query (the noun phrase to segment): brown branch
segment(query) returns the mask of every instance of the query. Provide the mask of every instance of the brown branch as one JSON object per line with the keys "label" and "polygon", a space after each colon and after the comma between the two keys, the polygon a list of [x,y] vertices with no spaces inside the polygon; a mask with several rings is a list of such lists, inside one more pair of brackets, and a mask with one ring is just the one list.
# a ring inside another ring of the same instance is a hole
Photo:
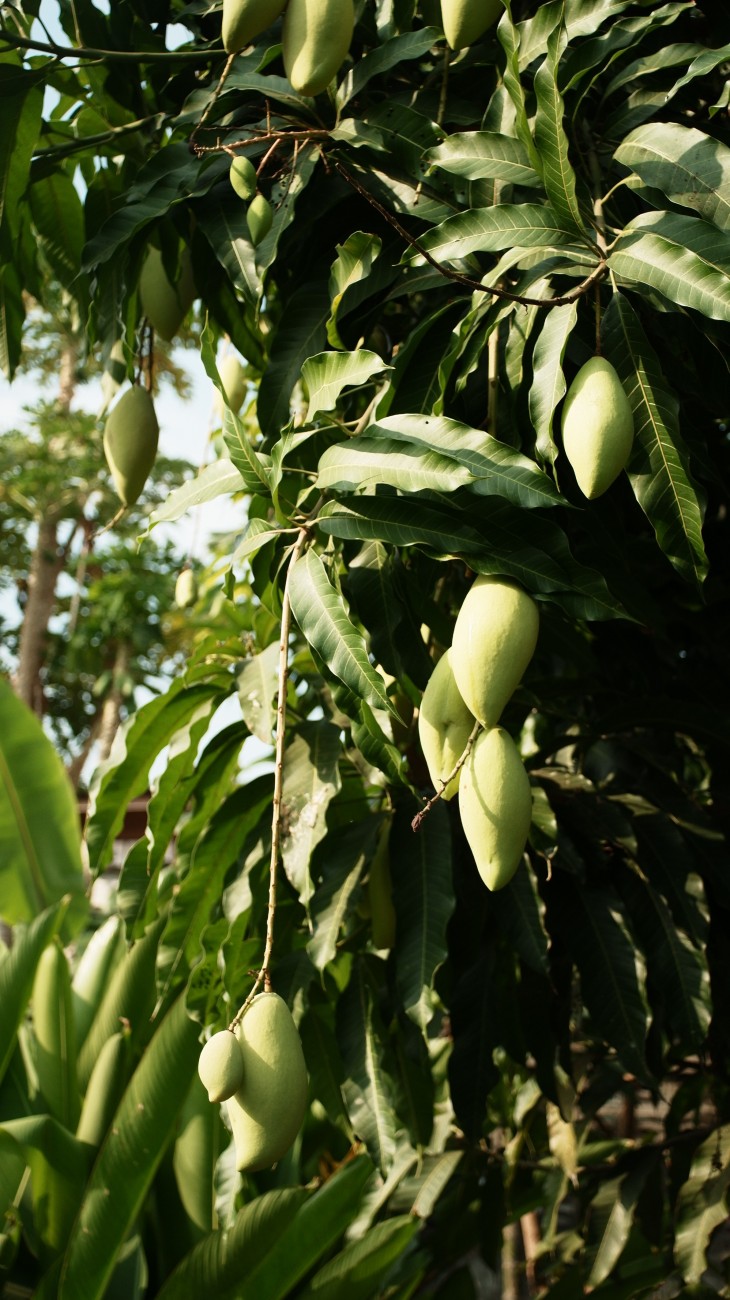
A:
{"label": "brown branch", "polygon": [[190,142],[192,144],[197,133],[204,125],[220,96],[231,69],[236,56],[236,52],[232,52],[228,57],[217,85],[215,89],[191,135]]}
{"label": "brown branch", "polygon": [[449,784],[459,772],[466,761],[476,738],[481,728],[481,723],[476,721],[463,751],[452,770],[446,778],[441,780],[441,789],[427,801],[423,809],[418,812],[411,822],[411,827],[414,832],[418,831],[423,821],[428,815],[432,808],[442,797]]}
{"label": "brown branch", "polygon": [[199,51],[127,51],[109,50],[91,47],[66,47],[50,42],[42,42],[12,34],[4,28],[0,28],[0,40],[16,48],[32,50],[52,54],[59,58],[70,57],[87,59],[142,63],[168,61],[178,61],[203,63],[212,58],[217,58],[226,52],[222,49],[214,48],[203,54]]}

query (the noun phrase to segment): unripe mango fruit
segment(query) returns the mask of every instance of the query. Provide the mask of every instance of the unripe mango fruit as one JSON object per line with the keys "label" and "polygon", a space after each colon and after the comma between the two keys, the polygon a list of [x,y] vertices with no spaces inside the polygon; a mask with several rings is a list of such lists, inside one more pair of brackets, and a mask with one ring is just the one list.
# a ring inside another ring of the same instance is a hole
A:
{"label": "unripe mango fruit", "polygon": [[152,246],[148,251],[140,274],[139,291],[143,312],[159,335],[169,343],[177,333],[195,298],[195,288],[189,251],[184,247],[180,257],[179,275],[175,284],[171,284],[164,267],[161,251]]}
{"label": "unripe mango fruit", "polygon": [[223,1030],[213,1035],[204,1046],[199,1059],[198,1070],[199,1076],[208,1093],[209,1101],[216,1103],[229,1100],[241,1086],[244,1080],[244,1059],[238,1041],[234,1033],[229,1030]]}
{"label": "unripe mango fruit", "polygon": [[234,353],[230,352],[223,358],[219,366],[219,373],[226,396],[225,405],[221,394],[217,392],[217,406],[221,419],[226,406],[237,414],[240,410],[248,389],[247,373],[245,367]]}
{"label": "unripe mango fruit", "polygon": [[229,170],[229,179],[234,190],[241,199],[247,201],[253,197],[256,192],[257,184],[256,171],[251,161],[244,156],[233,157]]}
{"label": "unripe mango fruit", "polygon": [[507,703],[521,679],[534,653],[538,634],[539,618],[537,606],[530,596],[516,585],[496,577],[480,576],[474,582],[465,598],[456,620],[450,656],[451,666],[458,689],[466,705],[484,726],[491,727],[497,723]]}
{"label": "unripe mango fruit", "polygon": [[442,23],[447,42],[452,50],[458,51],[474,43],[495,23],[504,11],[503,0],[441,0]]}
{"label": "unripe mango fruit", "polygon": [[475,859],[480,876],[489,890],[497,890],[505,886],[513,876],[522,858],[530,827],[532,807],[530,782],[514,742],[504,728],[496,727],[480,733],[464,766],[459,792],[459,807],[463,829]]}
{"label": "unripe mango fruit", "polygon": [[286,1003],[274,992],[266,992],[255,997],[235,1029],[243,1059],[243,1083],[226,1104],[235,1144],[237,1169],[243,1172],[252,1172],[271,1166],[286,1153],[298,1133],[306,1110],[308,1086],[306,1067],[300,1037]]}
{"label": "unripe mango fruit", "polygon": [[258,193],[254,197],[248,208],[246,216],[251,242],[255,248],[266,236],[270,231],[273,221],[273,210],[270,204],[262,194]]}
{"label": "unripe mango fruit", "polygon": [[294,90],[301,94],[313,96],[325,90],[346,57],[354,30],[354,8],[352,0],[289,0],[282,27],[282,55],[286,74]]}
{"label": "unripe mango fruit", "polygon": [[222,37],[224,47],[228,53],[237,53],[275,22],[284,9],[286,0],[223,0]]}
{"label": "unripe mango fruit", "polygon": [[[441,791],[443,782],[450,774],[465,748],[475,720],[459,692],[451,664],[451,652],[447,650],[437,663],[424,691],[418,715],[419,738],[431,780],[437,792]],[[458,792],[461,769],[442,792],[442,798],[449,800]]]}
{"label": "unripe mango fruit", "polygon": [[158,444],[159,428],[150,394],[139,385],[135,385],[123,394],[107,418],[103,439],[104,451],[119,498],[124,506],[131,506],[137,500],[154,465]]}
{"label": "unripe mango fruit", "polygon": [[562,415],[562,433],[564,450],[574,472],[578,485],[585,496],[590,499],[600,496],[610,487],[628,461],[634,437],[633,416],[630,403],[615,368],[604,358],[596,356],[587,362],[578,372],[566,395]]}
{"label": "unripe mango fruit", "polygon": [[180,610],[189,607],[196,603],[198,592],[197,582],[194,573],[190,567],[182,569],[177,578],[175,589],[175,603]]}

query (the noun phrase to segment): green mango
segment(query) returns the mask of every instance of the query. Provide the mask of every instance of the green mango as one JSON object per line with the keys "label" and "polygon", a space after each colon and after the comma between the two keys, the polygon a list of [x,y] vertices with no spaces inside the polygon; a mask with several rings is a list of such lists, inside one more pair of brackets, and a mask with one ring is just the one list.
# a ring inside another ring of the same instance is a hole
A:
{"label": "green mango", "polygon": [[215,1034],[206,1042],[201,1052],[198,1065],[198,1072],[200,1079],[207,1091],[210,1103],[218,1103],[229,1099],[241,1088],[244,1078],[244,1060],[238,1041],[234,1033],[226,1029]]}
{"label": "green mango", "polygon": [[177,578],[175,589],[175,603],[179,609],[187,608],[196,603],[198,592],[197,581],[191,568],[187,567],[182,569]]}
{"label": "green mango", "polygon": [[634,431],[632,408],[615,368],[604,358],[596,356],[587,362],[578,372],[566,395],[562,415],[562,434],[565,453],[573,469],[579,488],[588,499],[593,499],[603,494],[612,484],[627,464],[633,443]]}
{"label": "green mango", "polygon": [[235,1144],[237,1170],[244,1172],[253,1172],[269,1167],[281,1158],[292,1144],[302,1124],[307,1104],[308,1080],[300,1037],[286,1003],[274,992],[266,992],[255,997],[235,1029],[243,1058],[243,1083],[226,1105]]}
{"label": "green mango", "polygon": [[467,594],[457,617],[452,643],[450,661],[457,687],[467,706],[483,726],[490,727],[497,723],[507,703],[521,679],[534,653],[538,636],[539,616],[537,606],[530,596],[514,584],[495,577],[479,576]]}
{"label": "green mango", "polygon": [[282,54],[286,75],[295,91],[312,97],[325,90],[339,69],[348,52],[354,28],[354,8],[352,0],[289,0],[282,27]]}
{"label": "green mango", "polygon": [[463,829],[473,854],[481,878],[491,891],[505,886],[513,876],[523,856],[531,822],[532,802],[529,778],[513,740],[503,728],[495,727],[479,734],[465,764],[459,791],[459,807]]}
{"label": "green mango", "polygon": [[249,206],[246,217],[250,238],[254,247],[261,243],[269,232],[273,222],[273,210],[270,204],[262,194],[258,193],[254,197]]}
{"label": "green mango", "polygon": [[164,267],[161,252],[153,246],[148,251],[140,273],[139,292],[143,312],[157,333],[169,343],[176,335],[196,296],[189,250],[183,247],[180,258],[179,276],[175,284],[171,284]]}
{"label": "green mango", "polygon": [[159,428],[151,396],[145,388],[135,385],[123,394],[107,418],[103,439],[104,450],[117,493],[123,505],[127,507],[136,502],[154,465],[157,451]]}
{"label": "green mango", "polygon": [[[441,791],[443,782],[449,775],[463,752],[475,722],[474,717],[465,703],[458,689],[451,664],[451,651],[447,650],[438,661],[424,691],[418,717],[419,738],[430,776],[436,791]],[[461,770],[448,784],[441,794],[448,801],[458,792]]]}
{"label": "green mango", "polygon": [[222,37],[224,47],[228,53],[236,53],[249,44],[276,21],[284,9],[286,0],[223,0]]}
{"label": "green mango", "polygon": [[219,372],[226,398],[225,405],[221,393],[217,393],[217,406],[221,419],[226,406],[237,414],[240,410],[248,390],[248,381],[246,368],[234,353],[229,352],[224,357],[219,366]]}
{"label": "green mango", "polygon": [[458,51],[476,42],[498,19],[504,11],[504,0],[441,0],[441,8],[442,22],[447,42],[452,50]]}
{"label": "green mango", "polygon": [[246,156],[239,156],[232,159],[229,171],[229,177],[231,185],[238,196],[245,201],[250,200],[256,192],[257,186],[257,180],[256,171],[251,161]]}

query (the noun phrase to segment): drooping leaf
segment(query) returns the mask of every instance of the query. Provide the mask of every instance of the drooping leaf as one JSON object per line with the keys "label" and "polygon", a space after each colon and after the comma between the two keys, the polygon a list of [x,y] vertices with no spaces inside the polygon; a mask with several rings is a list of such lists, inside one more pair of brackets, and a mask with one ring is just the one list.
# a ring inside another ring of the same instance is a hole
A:
{"label": "drooping leaf", "polygon": [[335,958],[338,941],[348,916],[357,901],[360,881],[366,862],[372,854],[378,831],[378,822],[373,818],[368,818],[340,830],[330,832],[326,840],[326,845],[319,857],[323,879],[318,883],[311,902],[312,936],[307,945],[307,950],[317,969],[322,970]]}
{"label": "drooping leaf", "polygon": [[670,212],[641,214],[633,219],[619,237],[609,257],[609,265],[620,282],[628,285],[643,284],[655,289],[671,302],[691,308],[712,319],[730,321],[730,236],[703,220]]}
{"label": "drooping leaf", "polygon": [[308,356],[302,367],[302,378],[307,388],[309,399],[306,418],[311,421],[318,412],[333,410],[345,387],[360,387],[375,375],[391,368],[378,355],[363,348],[352,352],[323,352]]}
{"label": "drooping leaf", "polygon": [[611,1276],[628,1241],[635,1219],[638,1202],[648,1178],[656,1166],[657,1157],[654,1152],[643,1153],[629,1173],[605,1183],[601,1189],[601,1196],[611,1208],[597,1250],[593,1259],[589,1276],[589,1286],[596,1287]]}
{"label": "drooping leaf", "polygon": [[699,583],[707,573],[707,562],[702,535],[702,503],[690,471],[688,452],[680,431],[678,401],[668,382],[665,370],[625,295],[615,294],[603,319],[603,336],[606,356],[616,368],[632,407],[636,443],[628,468],[635,494],[655,530],[659,544],[681,574]]}
{"label": "drooping leaf", "polygon": [[558,451],[553,435],[553,419],[556,407],[564,396],[567,388],[562,366],[565,350],[577,316],[577,304],[572,303],[557,307],[548,313],[537,339],[533,354],[533,380],[529,393],[529,408],[531,421],[536,434],[536,449],[539,457],[554,464]]}
{"label": "drooping leaf", "polygon": [[547,205],[503,203],[491,208],[468,210],[448,218],[420,239],[419,244],[436,258],[445,261],[456,258],[460,259],[476,252],[491,252],[514,247],[531,248],[569,244],[575,237],[572,223],[562,218]]}
{"label": "drooping leaf", "polygon": [[428,162],[442,169],[471,180],[482,179],[494,179],[510,184],[534,187],[541,185],[541,180],[531,165],[527,149],[515,138],[490,131],[469,131],[448,136],[441,145],[429,151],[426,157]]}
{"label": "drooping leaf", "polygon": [[0,738],[0,914],[7,923],[29,922],[40,912],[66,895],[72,895],[75,901],[66,921],[78,930],[86,912],[81,854],[81,837],[78,808],[73,790],[59,758],[36,717],[14,693],[6,680],[0,680],[0,704],[3,722]]}
{"label": "drooping leaf", "polygon": [[388,1171],[396,1152],[397,1119],[393,1102],[393,1084],[385,1065],[387,1039],[368,974],[361,959],[355,966],[347,989],[337,1004],[337,1034],[346,1073],[343,1089],[353,1130],[364,1142],[373,1160],[381,1171]]}
{"label": "drooping leaf", "polygon": [[686,1283],[699,1283],[707,1267],[707,1248],[712,1232],[726,1217],[727,1192],[730,1185],[730,1126],[725,1125],[709,1135],[694,1153],[689,1177],[680,1189],[677,1199],[674,1253],[676,1262]]}
{"label": "drooping leaf", "polygon": [[358,231],[350,235],[342,244],[337,246],[337,256],[330,271],[329,290],[331,301],[331,313],[327,323],[327,338],[332,347],[345,348],[339,333],[338,317],[345,304],[355,305],[367,291],[368,282],[374,263],[382,249],[382,242],[378,236]]}
{"label": "drooping leaf", "polygon": [[174,522],[193,508],[206,502],[244,490],[245,484],[241,471],[227,458],[223,457],[202,468],[196,477],[185,482],[179,487],[172,490],[163,504],[152,511],[149,521],[150,530],[158,524]]}
{"label": "drooping leaf", "polygon": [[583,235],[584,225],[577,199],[575,174],[569,157],[568,142],[564,127],[565,106],[558,84],[558,69],[561,55],[568,40],[560,11],[558,20],[548,38],[546,55],[535,76],[534,87],[537,104],[535,119],[535,144],[541,160],[543,181],[552,208],[562,227]]}
{"label": "drooping leaf", "polygon": [[246,663],[238,678],[238,695],[244,719],[249,730],[264,744],[271,744],[276,712],[273,703],[277,688],[280,649],[277,641],[272,643]]}
{"label": "drooping leaf", "polygon": [[723,230],[730,229],[730,148],[718,140],[694,128],[675,122],[652,122],[639,127],[624,139],[614,155],[616,161],[633,170],[651,189],[660,191],[675,204],[693,209],[703,218]]}
{"label": "drooping leaf", "polygon": [[345,1293],[351,1300],[369,1300],[375,1293],[373,1288],[381,1284],[389,1268],[402,1254],[417,1231],[418,1223],[412,1216],[400,1215],[377,1224],[361,1239],[350,1243],[321,1269],[317,1273],[302,1294],[302,1300],[340,1300]]}
{"label": "drooping leaf", "polygon": [[329,447],[320,460],[318,470],[318,485],[322,491],[350,492],[369,491],[379,485],[387,485],[408,493],[415,493],[422,490],[449,492],[469,484],[471,477],[468,470],[434,451],[411,444],[399,444],[387,438],[360,437]]}
{"label": "drooping leaf", "polygon": [[289,592],[293,614],[303,634],[335,675],[359,697],[364,699],[375,708],[392,708],[382,679],[370,663],[362,637],[349,618],[343,599],[329,581],[324,565],[316,553],[311,548],[294,565],[289,574]]}
{"label": "drooping leaf", "polygon": [[282,811],[284,826],[281,842],[282,861],[287,877],[305,905],[313,893],[309,865],[314,850],[326,833],[326,817],[328,805],[341,786],[338,765],[342,747],[338,728],[327,721],[315,721],[302,724],[287,743],[284,760],[282,786]]}
{"label": "drooping leaf", "polygon": [[271,343],[268,364],[260,385],[257,403],[257,415],[262,431],[278,436],[290,420],[290,398],[307,359],[322,350],[326,343],[326,324],[330,309],[328,286],[325,282],[315,281],[301,285],[288,302],[281,321]]}
{"label": "drooping leaf", "polygon": [[31,994],[36,968],[42,953],[58,932],[68,907],[69,900],[65,899],[36,916],[27,927],[19,925],[15,931],[13,947],[0,962],[0,1002],[4,1011],[0,1019],[0,1081],[4,1075],[13,1052],[18,1028],[22,1020]]}
{"label": "drooping leaf", "polygon": [[415,809],[409,800],[395,820],[390,839],[390,855],[395,867],[392,873],[396,923],[395,967],[396,982],[405,1011],[424,1031],[433,1016],[433,985],[436,971],[447,955],[446,929],[453,907],[453,889],[451,875],[451,834],[447,810],[442,802],[434,806],[418,832],[413,832],[410,825]]}

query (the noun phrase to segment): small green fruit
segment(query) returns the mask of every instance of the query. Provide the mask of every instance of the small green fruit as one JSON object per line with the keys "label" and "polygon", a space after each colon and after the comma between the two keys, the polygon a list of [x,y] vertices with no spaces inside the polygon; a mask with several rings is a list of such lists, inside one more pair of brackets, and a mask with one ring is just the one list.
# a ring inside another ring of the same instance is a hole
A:
{"label": "small green fruit", "polygon": [[247,213],[247,223],[251,240],[254,247],[258,246],[270,231],[273,221],[273,210],[270,204],[262,194],[257,193],[250,204]]}
{"label": "small green fruit", "polygon": [[456,622],[451,650],[451,665],[459,692],[472,713],[486,727],[495,726],[533,656],[537,640],[539,620],[537,605],[520,587],[495,577],[480,576],[475,580],[463,603]]}
{"label": "small green fruit", "polygon": [[354,9],[352,0],[289,0],[282,27],[282,55],[286,74],[294,90],[301,94],[313,96],[325,90],[345,59],[351,42],[354,26]]}
{"label": "small green fruit", "polygon": [[[458,689],[451,664],[451,652],[447,650],[436,665],[423,694],[418,717],[419,738],[432,782],[437,791],[441,790],[443,781],[448,777],[464,750],[475,721]],[[444,799],[450,800],[458,792],[461,770],[448,784],[441,794]]]}
{"label": "small green fruit", "polygon": [[178,279],[174,285],[169,280],[163,264],[161,251],[152,246],[148,251],[140,274],[139,291],[143,312],[159,335],[169,343],[177,333],[195,298],[195,288],[189,251],[185,247],[181,253]]}
{"label": "small green fruit", "polygon": [[532,804],[530,782],[514,742],[503,728],[495,727],[479,735],[465,764],[459,791],[459,807],[463,828],[475,859],[480,876],[490,891],[506,886],[522,860],[531,820]]}
{"label": "small green fruit", "polygon": [[441,0],[442,23],[447,42],[452,50],[458,51],[474,43],[495,23],[504,10],[503,0]]}
{"label": "small green fruit", "polygon": [[224,47],[228,53],[235,53],[241,50],[274,23],[283,11],[287,0],[223,0],[222,37]]}
{"label": "small green fruit", "polygon": [[151,396],[146,389],[136,385],[124,393],[107,418],[103,440],[105,454],[119,498],[124,506],[130,506],[136,502],[154,465],[158,444],[159,428]]}
{"label": "small green fruit", "polygon": [[603,357],[593,357],[579,371],[569,389],[563,406],[562,421],[563,446],[581,491],[590,500],[602,495],[611,485],[626,465],[631,451],[634,433],[632,409],[615,368]]}
{"label": "small green fruit", "polygon": [[232,160],[229,171],[229,177],[231,185],[238,196],[245,201],[250,200],[256,192],[257,184],[256,170],[250,160],[244,156],[238,156]]}
{"label": "small green fruit", "polygon": [[199,1059],[198,1068],[199,1076],[208,1093],[209,1101],[216,1103],[229,1100],[242,1085],[244,1078],[244,1061],[238,1041],[234,1033],[229,1030],[223,1030],[213,1035],[204,1046]]}
{"label": "small green fruit", "polygon": [[254,998],[235,1030],[243,1058],[244,1076],[241,1086],[227,1102],[227,1109],[235,1144],[237,1170],[252,1172],[268,1167],[280,1159],[290,1147],[299,1130],[306,1110],[308,1086],[306,1067],[300,1037],[286,1003],[276,993],[268,992]]}
{"label": "small green fruit", "polygon": [[195,604],[198,594],[197,582],[193,571],[190,567],[182,569],[177,578],[175,589],[175,602],[178,608],[185,609]]}
{"label": "small green fruit", "polygon": [[217,407],[219,414],[222,418],[226,406],[237,414],[240,410],[248,389],[247,370],[234,353],[229,352],[223,359],[219,366],[219,372],[226,397],[225,405],[221,394],[217,392]]}

